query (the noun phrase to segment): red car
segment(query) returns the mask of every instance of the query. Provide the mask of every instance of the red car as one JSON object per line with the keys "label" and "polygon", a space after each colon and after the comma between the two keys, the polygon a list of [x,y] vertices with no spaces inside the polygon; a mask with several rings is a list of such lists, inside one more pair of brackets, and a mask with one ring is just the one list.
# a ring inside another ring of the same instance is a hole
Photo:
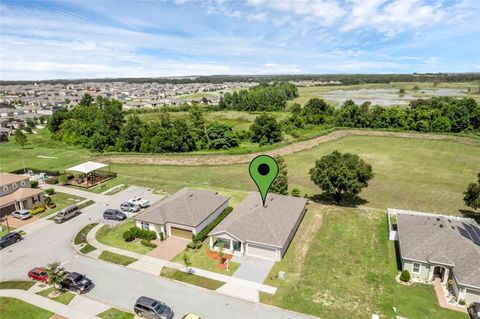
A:
{"label": "red car", "polygon": [[28,272],[28,277],[32,279],[33,280],[39,281],[45,283],[49,282],[48,281],[48,276],[45,270],[45,268],[41,267],[36,267],[34,268]]}

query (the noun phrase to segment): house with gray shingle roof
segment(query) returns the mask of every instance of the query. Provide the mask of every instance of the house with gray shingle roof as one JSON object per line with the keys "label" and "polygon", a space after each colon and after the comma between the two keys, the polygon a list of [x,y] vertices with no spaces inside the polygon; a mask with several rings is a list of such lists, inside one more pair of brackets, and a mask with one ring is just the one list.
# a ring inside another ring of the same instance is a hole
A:
{"label": "house with gray shingle roof", "polygon": [[210,239],[210,250],[218,250],[219,243],[223,243],[224,250],[235,255],[244,256],[252,256],[277,261],[282,259],[300,224],[306,211],[307,199],[270,193],[266,198],[265,207],[262,204],[260,193],[256,192],[251,192],[238,206],[209,233]]}
{"label": "house with gray shingle roof", "polygon": [[197,234],[214,220],[222,211],[228,207],[229,202],[229,198],[212,191],[187,188],[183,188],[145,211],[134,218],[136,222],[137,227],[154,231],[158,234],[163,233],[165,238],[171,236],[191,239],[193,234]]}
{"label": "house with gray shingle roof", "polygon": [[399,244],[399,250],[403,270],[408,270],[415,281],[429,282],[440,280],[447,294],[454,295],[457,300],[463,300],[467,303],[480,302],[480,227],[473,219],[467,218],[389,209],[389,215],[396,216],[397,234],[396,238]]}

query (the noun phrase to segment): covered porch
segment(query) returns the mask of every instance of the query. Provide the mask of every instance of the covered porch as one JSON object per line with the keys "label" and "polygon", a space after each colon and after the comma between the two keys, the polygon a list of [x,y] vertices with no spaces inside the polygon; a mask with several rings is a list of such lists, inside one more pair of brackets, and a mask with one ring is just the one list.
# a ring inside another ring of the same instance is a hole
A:
{"label": "covered porch", "polygon": [[451,267],[443,265],[431,265],[429,273],[429,278],[435,287],[436,294],[440,305],[445,308],[460,311],[466,311],[465,307],[459,304],[460,300],[464,300],[465,298],[466,289],[459,287],[456,280]]}
{"label": "covered porch", "polygon": [[222,242],[223,244],[223,249],[225,252],[233,255],[244,256],[245,246],[241,241],[227,235],[219,235],[217,236],[209,236],[209,242],[210,250],[214,251],[218,251]]}
{"label": "covered porch", "polygon": [[[65,169],[65,176],[69,172],[77,172],[77,175],[73,178],[68,180],[67,184],[84,188],[89,188],[97,185],[116,177],[116,174],[111,172],[110,166],[106,164],[89,161],[84,163]],[[103,169],[108,167],[108,170]]]}

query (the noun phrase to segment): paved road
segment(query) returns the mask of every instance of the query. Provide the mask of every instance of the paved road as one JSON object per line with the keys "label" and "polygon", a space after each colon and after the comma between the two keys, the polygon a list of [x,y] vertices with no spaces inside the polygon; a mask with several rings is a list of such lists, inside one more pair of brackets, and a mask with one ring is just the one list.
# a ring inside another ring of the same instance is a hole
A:
{"label": "paved road", "polygon": [[138,271],[75,254],[70,243],[74,235],[88,222],[100,219],[103,211],[106,207],[118,207],[122,201],[136,195],[154,201],[159,200],[160,196],[152,194],[145,189],[131,187],[123,191],[111,196],[109,201],[97,203],[84,209],[83,214],[62,224],[49,223],[27,236],[23,241],[8,247],[0,251],[0,280],[25,279],[27,271],[35,266],[44,265],[55,260],[63,262],[67,270],[76,271],[84,273],[93,280],[96,286],[85,295],[111,305],[128,310],[132,309],[134,301],[141,295],[146,295],[164,301],[173,308],[176,314],[174,318],[179,318],[189,312],[197,313],[205,318],[226,318],[233,319],[254,318],[277,319],[281,318],[298,319],[307,317],[302,315],[285,311],[260,304],[256,304],[226,296],[197,287],[146,274]]}

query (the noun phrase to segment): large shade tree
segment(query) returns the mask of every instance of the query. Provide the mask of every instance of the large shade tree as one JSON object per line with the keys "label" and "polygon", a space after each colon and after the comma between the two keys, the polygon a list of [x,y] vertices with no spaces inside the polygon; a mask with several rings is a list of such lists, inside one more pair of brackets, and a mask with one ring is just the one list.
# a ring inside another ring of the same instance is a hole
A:
{"label": "large shade tree", "polygon": [[278,174],[276,178],[270,187],[270,191],[274,193],[285,195],[289,194],[288,193],[288,178],[287,173],[288,175],[287,166],[284,157],[280,155],[274,155],[273,157],[277,163],[279,168]]}
{"label": "large shade tree", "polygon": [[358,195],[362,189],[368,186],[368,182],[374,175],[373,170],[371,165],[367,163],[356,154],[346,153],[342,153],[335,151],[327,155],[316,161],[315,166],[309,171],[312,181],[318,186],[327,194],[333,197],[337,204],[341,202],[342,195],[346,194],[351,196]]}
{"label": "large shade tree", "polygon": [[478,183],[473,183],[469,184],[465,192],[464,193],[464,201],[467,206],[472,208],[472,209],[476,210],[480,208],[480,174],[479,172],[477,176],[478,180]]}

